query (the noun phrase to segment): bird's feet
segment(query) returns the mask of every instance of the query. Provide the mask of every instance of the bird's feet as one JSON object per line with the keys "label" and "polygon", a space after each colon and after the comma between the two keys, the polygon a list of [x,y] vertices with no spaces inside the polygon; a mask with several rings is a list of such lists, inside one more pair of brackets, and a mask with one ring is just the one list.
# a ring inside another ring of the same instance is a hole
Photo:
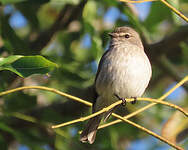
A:
{"label": "bird's feet", "polygon": [[137,100],[137,97],[130,97],[134,99],[131,103],[132,104],[136,104]]}
{"label": "bird's feet", "polygon": [[113,95],[120,100],[122,100],[122,105],[125,106],[126,106],[126,100],[127,99],[123,98],[120,97],[116,94]]}
{"label": "bird's feet", "polygon": [[[126,100],[127,99],[123,98],[120,97],[116,94],[113,95],[120,100],[122,100],[122,105],[125,106],[126,106]],[[134,99],[135,100],[131,101],[131,104],[136,104],[137,101],[137,97],[130,97]]]}

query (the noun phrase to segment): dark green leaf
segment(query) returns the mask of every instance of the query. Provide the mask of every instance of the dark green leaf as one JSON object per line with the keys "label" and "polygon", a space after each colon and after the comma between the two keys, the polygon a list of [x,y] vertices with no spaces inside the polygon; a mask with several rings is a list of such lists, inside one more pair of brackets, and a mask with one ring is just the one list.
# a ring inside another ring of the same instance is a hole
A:
{"label": "dark green leaf", "polygon": [[53,70],[53,69],[58,66],[54,63],[48,60],[41,56],[26,56],[14,55],[16,56],[12,56],[5,58],[1,58],[0,61],[0,70],[8,70],[13,72],[22,77],[27,77],[33,74],[44,74],[49,72]]}
{"label": "dark green leaf", "polygon": [[30,25],[31,25],[33,30],[34,30],[38,29],[39,25],[39,22],[37,17],[38,9],[40,8],[40,4],[39,6],[36,2],[36,4],[32,4],[32,5],[29,3],[18,3],[17,5],[16,3],[16,8],[18,8],[20,12],[24,15],[25,19],[26,17],[28,22],[29,20]]}
{"label": "dark green leaf", "polygon": [[1,134],[0,136],[0,149],[4,150],[7,149],[8,149],[8,144],[6,143],[5,136],[4,138]]}
{"label": "dark green leaf", "polygon": [[1,3],[5,5],[6,4],[12,4],[22,2],[26,2],[39,3],[40,4],[48,2],[50,0],[0,0]]}
{"label": "dark green leaf", "polygon": [[12,49],[8,49],[14,52],[14,54],[25,54],[23,53],[27,52],[28,48],[25,42],[17,35],[13,29],[9,24],[8,19],[8,17],[1,17],[1,21],[0,23],[2,30],[1,32],[3,39],[4,40],[10,44]]}
{"label": "dark green leaf", "polygon": [[21,92],[16,92],[18,93],[14,93],[6,96],[5,98],[5,102],[4,106],[6,111],[10,112],[21,111],[28,110],[35,107],[37,103],[36,102],[36,96],[30,96]]}

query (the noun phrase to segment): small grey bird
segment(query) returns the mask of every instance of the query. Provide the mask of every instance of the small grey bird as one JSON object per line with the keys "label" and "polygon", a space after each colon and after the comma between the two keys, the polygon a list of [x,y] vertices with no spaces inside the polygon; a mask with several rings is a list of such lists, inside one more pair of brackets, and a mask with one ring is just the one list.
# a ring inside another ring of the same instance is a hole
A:
{"label": "small grey bird", "polygon": [[[103,108],[108,106],[120,99],[124,100],[127,98],[133,98],[140,97],[144,92],[150,80],[152,72],[151,67],[149,60],[145,54],[143,45],[138,33],[133,29],[129,27],[119,27],[109,34],[111,37],[110,45],[108,50],[104,53],[100,61],[98,69],[95,80],[95,88],[97,95],[95,100],[93,104],[92,112],[95,113]],[[83,142],[89,142],[91,145],[94,141],[96,136],[97,129],[103,116],[105,121],[111,114],[112,110],[107,112],[90,119],[87,124],[85,128],[81,134],[80,141]]]}

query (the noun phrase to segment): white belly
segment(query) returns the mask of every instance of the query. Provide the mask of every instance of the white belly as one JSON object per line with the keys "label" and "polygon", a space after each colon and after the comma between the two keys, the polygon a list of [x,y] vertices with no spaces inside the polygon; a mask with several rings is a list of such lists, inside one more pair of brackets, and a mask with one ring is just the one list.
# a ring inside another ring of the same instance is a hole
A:
{"label": "white belly", "polygon": [[[117,53],[110,56],[109,54],[109,58],[105,60],[102,66],[96,81],[96,88],[97,92],[101,98],[102,99],[104,99],[99,103],[105,103],[106,106],[111,104],[112,103],[118,99],[113,95],[116,94],[122,98],[139,97],[142,95],[146,88],[149,82],[151,75],[151,68],[150,63],[147,57],[144,52],[138,53],[127,53],[125,58],[123,55],[119,56],[117,50]],[[113,59],[110,59],[110,57],[113,57]]]}

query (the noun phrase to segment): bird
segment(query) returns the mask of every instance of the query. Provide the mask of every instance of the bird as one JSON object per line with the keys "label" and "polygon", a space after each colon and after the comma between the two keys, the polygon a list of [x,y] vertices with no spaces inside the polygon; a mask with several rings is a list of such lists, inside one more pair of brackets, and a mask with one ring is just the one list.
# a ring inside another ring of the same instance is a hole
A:
{"label": "bird", "polygon": [[[93,102],[92,109],[92,114],[104,108],[121,99],[125,103],[127,98],[134,98],[141,97],[148,85],[152,75],[152,71],[150,62],[146,54],[145,54],[143,45],[140,37],[138,33],[132,28],[127,26],[122,26],[124,27],[119,27],[115,28],[113,32],[108,33],[111,38],[110,42],[109,47],[105,52],[101,58],[99,64],[95,79],[94,85],[96,94],[96,98]],[[94,143],[96,136],[97,129],[102,119],[107,120],[113,111],[113,109],[106,112],[96,116],[90,119],[86,125],[80,136],[80,141],[84,143],[88,142],[90,144]]]}

